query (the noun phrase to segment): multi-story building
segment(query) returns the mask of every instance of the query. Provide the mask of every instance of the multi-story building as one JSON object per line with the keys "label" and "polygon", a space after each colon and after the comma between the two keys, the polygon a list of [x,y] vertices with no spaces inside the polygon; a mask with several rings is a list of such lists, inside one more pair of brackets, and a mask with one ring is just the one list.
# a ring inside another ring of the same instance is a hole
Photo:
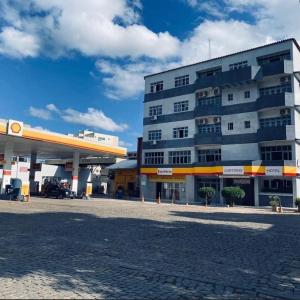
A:
{"label": "multi-story building", "polygon": [[145,77],[143,156],[141,187],[145,198],[153,198],[172,199],[177,201],[190,202],[200,201],[198,193],[200,187],[211,186],[216,189],[215,203],[222,202],[221,191],[224,186],[241,186],[247,193],[241,204],[248,205],[269,205],[269,195],[279,195],[284,206],[293,206],[294,198],[300,195],[299,165],[300,161],[300,85],[300,48],[296,40],[289,39],[263,46],[151,75]]}

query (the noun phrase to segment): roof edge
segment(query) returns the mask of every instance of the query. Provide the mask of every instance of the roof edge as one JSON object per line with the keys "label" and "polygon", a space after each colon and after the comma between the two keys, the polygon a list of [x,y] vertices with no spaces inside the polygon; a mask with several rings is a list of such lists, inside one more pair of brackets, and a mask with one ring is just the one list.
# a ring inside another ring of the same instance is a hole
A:
{"label": "roof edge", "polygon": [[187,67],[193,66],[199,64],[212,61],[239,54],[267,47],[274,45],[292,41],[294,43],[300,53],[300,46],[295,38],[289,38],[287,39],[280,40],[275,42],[252,48],[228,54],[214,58],[206,60],[201,61],[194,63],[186,65],[171,69],[155,73],[144,76],[144,79],[171,71],[177,70],[180,69]]}

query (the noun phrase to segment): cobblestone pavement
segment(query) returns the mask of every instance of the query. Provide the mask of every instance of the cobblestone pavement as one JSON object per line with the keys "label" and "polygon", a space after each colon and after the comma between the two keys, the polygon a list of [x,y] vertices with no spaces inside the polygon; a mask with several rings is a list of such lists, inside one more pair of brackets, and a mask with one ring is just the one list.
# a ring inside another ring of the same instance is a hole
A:
{"label": "cobblestone pavement", "polygon": [[115,299],[242,299],[257,298],[300,299],[300,215],[294,212],[281,214],[271,213],[269,209],[237,208],[212,208],[133,202],[117,200],[57,200],[37,198],[28,203],[0,201],[0,298],[92,298]]}

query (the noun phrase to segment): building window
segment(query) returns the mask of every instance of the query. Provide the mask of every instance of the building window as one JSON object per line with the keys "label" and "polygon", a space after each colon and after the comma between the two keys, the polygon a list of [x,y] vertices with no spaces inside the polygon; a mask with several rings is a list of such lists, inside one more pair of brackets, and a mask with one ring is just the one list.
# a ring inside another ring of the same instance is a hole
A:
{"label": "building window", "polygon": [[212,105],[217,106],[221,106],[221,96],[213,96],[215,97],[211,97],[200,99],[202,98],[198,99],[198,105],[201,106],[207,106]]}
{"label": "building window", "polygon": [[182,101],[180,102],[175,102],[174,105],[174,112],[181,112],[188,111],[189,107],[189,102],[187,101]]}
{"label": "building window", "polygon": [[189,85],[189,75],[185,75],[183,76],[175,77],[175,87],[186,86],[184,85]]}
{"label": "building window", "polygon": [[266,57],[260,58],[257,59],[259,65],[267,64],[270,63],[278,61],[286,60],[290,60],[291,58],[290,51],[282,53],[273,55],[271,55]]}
{"label": "building window", "polygon": [[260,119],[260,128],[275,127],[279,127],[289,125],[291,125],[291,115],[287,115],[285,116],[273,118]]}
{"label": "building window", "polygon": [[263,146],[260,148],[261,154],[261,158],[262,160],[273,161],[292,160],[292,152],[291,145],[280,145],[276,146]]}
{"label": "building window", "polygon": [[229,122],[228,125],[228,130],[233,130],[233,122]]}
{"label": "building window", "polygon": [[251,127],[251,125],[250,121],[244,121],[244,127],[247,129]]}
{"label": "building window", "polygon": [[201,162],[212,162],[221,161],[221,149],[206,149],[204,150],[198,150],[198,161]]}
{"label": "building window", "polygon": [[162,115],[162,105],[157,105],[159,106],[153,106],[149,107],[149,114],[150,118],[152,116],[157,116]]}
{"label": "building window", "polygon": [[161,81],[157,82],[151,83],[150,88],[151,93],[153,93],[158,92],[163,90],[163,81]]}
{"label": "building window", "polygon": [[233,101],[233,94],[228,94],[228,101]]}
{"label": "building window", "polygon": [[160,165],[164,164],[164,152],[148,152],[146,153],[145,154],[145,164],[148,165]]}
{"label": "building window", "polygon": [[259,89],[260,95],[261,96],[269,95],[273,95],[288,92],[292,92],[292,90],[291,83],[282,83],[281,85],[275,86],[270,87],[262,88]]}
{"label": "building window", "polygon": [[215,124],[211,124],[203,125],[199,125],[198,128],[199,134],[216,133],[221,133],[221,124],[219,123]]}
{"label": "building window", "polygon": [[169,164],[190,164],[191,162],[191,151],[189,150],[185,151],[170,151],[169,154]]}
{"label": "building window", "polygon": [[250,98],[250,91],[245,91],[244,94],[244,98]]}
{"label": "building window", "polygon": [[161,130],[152,130],[154,131],[149,131],[148,134],[148,140],[150,141],[157,140],[161,140]]}
{"label": "building window", "polygon": [[284,193],[293,193],[293,187],[292,180],[288,179],[264,179],[262,182],[261,188],[261,192]]}
{"label": "building window", "polygon": [[246,67],[248,66],[248,61],[242,61],[240,62],[234,63],[229,65],[229,69],[232,70],[234,70]]}
{"label": "building window", "polygon": [[188,137],[188,127],[181,127],[179,128],[174,128],[173,131],[173,138],[184,138]]}

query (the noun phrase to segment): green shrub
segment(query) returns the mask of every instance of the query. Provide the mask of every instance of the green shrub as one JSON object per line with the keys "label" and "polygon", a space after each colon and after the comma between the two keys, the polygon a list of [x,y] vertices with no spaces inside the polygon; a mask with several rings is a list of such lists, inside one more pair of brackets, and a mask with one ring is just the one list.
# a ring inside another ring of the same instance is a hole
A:
{"label": "green shrub", "polygon": [[281,204],[281,200],[279,196],[275,195],[271,195],[270,197],[269,195],[270,203],[269,201],[270,206],[280,206]]}
{"label": "green shrub", "polygon": [[295,200],[295,204],[296,206],[300,206],[300,199],[298,196]]}
{"label": "green shrub", "polygon": [[199,189],[199,197],[203,199],[204,199],[205,203],[205,205],[210,204],[212,199],[213,199],[215,195],[215,191],[216,192],[214,188],[210,187],[203,187]]}
{"label": "green shrub", "polygon": [[222,195],[225,199],[227,204],[231,206],[233,206],[237,200],[242,199],[245,197],[245,191],[239,187],[232,186],[230,187],[225,187],[222,191]]}

